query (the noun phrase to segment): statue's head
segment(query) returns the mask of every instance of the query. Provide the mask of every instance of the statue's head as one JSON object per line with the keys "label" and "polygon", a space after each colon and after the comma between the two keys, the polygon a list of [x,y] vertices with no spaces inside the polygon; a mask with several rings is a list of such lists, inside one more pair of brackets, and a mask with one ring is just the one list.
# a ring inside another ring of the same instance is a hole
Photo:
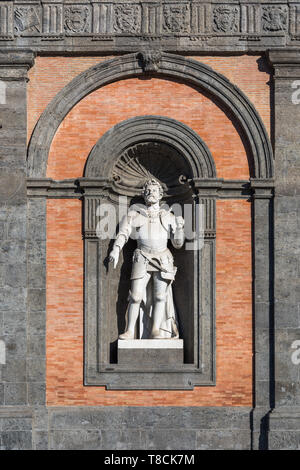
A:
{"label": "statue's head", "polygon": [[146,204],[154,204],[158,202],[162,199],[163,195],[163,189],[159,182],[154,179],[150,179],[145,182],[142,193],[144,197]]}

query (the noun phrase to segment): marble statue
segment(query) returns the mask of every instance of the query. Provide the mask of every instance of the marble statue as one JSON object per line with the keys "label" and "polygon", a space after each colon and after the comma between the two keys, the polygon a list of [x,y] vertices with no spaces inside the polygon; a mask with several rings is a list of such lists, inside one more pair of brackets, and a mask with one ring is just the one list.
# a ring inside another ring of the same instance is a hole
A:
{"label": "marble statue", "polygon": [[109,257],[115,269],[118,262],[120,252],[130,237],[137,239],[137,247],[134,252],[131,276],[131,288],[129,293],[128,316],[128,326],[126,332],[120,335],[119,340],[132,339],[136,338],[137,321],[139,317],[139,328],[138,338],[157,339],[179,337],[176,311],[173,299],[172,286],[177,269],[174,265],[172,255],[167,246],[169,238],[174,247],[178,249],[182,247],[184,242],[184,219],[180,216],[176,217],[171,211],[160,207],[160,202],[163,196],[163,189],[159,182],[154,179],[148,179],[144,185],[143,194],[145,205],[135,205],[120,222],[120,229]]}

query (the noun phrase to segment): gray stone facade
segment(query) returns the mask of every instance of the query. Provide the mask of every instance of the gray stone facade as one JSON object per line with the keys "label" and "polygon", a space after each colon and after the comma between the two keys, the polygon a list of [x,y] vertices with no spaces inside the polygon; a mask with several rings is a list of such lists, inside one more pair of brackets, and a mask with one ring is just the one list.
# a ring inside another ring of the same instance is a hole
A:
{"label": "gray stone facade", "polygon": [[1,407],[0,412],[0,440],[2,449],[71,450],[83,449],[88,450],[132,450],[155,450],[166,449],[183,450],[226,449],[247,450],[251,449],[250,409],[246,408],[235,408],[153,407],[103,407],[98,407],[31,407]]}
{"label": "gray stone facade", "polygon": [[[292,97],[300,77],[300,3],[295,1],[185,1],[119,2],[52,0],[13,0],[0,2],[0,332],[0,449],[298,449],[300,444],[300,367],[291,360],[294,342],[300,339],[299,259],[300,175],[299,139],[300,105]],[[45,397],[46,277],[46,197],[77,197],[99,194],[108,182],[96,178],[58,182],[45,178],[48,155],[53,136],[69,110],[86,95],[101,86],[124,78],[155,73],[191,84],[207,91],[234,116],[245,134],[254,163],[250,181],[223,181],[214,174],[194,175],[194,183],[202,199],[231,198],[251,198],[253,205],[253,276],[254,408],[226,407],[47,407]],[[27,149],[27,72],[34,64],[34,56],[39,55],[116,55],[113,59],[103,62],[78,76],[57,95],[40,118]],[[245,95],[220,74],[186,56],[206,54],[232,55],[254,53],[268,59],[271,69],[272,95],[270,104],[273,118],[271,141],[255,109]]]}

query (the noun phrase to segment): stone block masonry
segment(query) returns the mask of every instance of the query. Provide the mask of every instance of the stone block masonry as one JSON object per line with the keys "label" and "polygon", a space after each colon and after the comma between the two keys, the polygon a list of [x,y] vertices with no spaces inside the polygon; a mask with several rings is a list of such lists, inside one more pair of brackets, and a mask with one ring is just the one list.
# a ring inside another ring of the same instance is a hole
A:
{"label": "stone block masonry", "polygon": [[[0,449],[166,449],[170,450],[219,449],[298,449],[300,444],[300,367],[292,359],[299,336],[299,186],[299,104],[293,98],[300,82],[300,3],[279,1],[221,3],[217,0],[186,2],[121,2],[45,0],[5,0],[0,3],[0,417]],[[195,181],[202,198],[216,197],[216,329],[216,385],[183,390],[107,390],[101,386],[84,386],[84,255],[82,235],[82,194],[91,190],[80,181],[88,155],[99,138],[120,121],[150,114],[175,119],[187,125],[202,138],[213,157],[218,179],[209,182]],[[68,89],[61,102],[51,111],[44,134],[34,134],[35,126],[45,109],[63,88],[85,70],[92,88],[93,76],[106,84],[87,94],[75,104],[69,97],[85,87]],[[32,135],[47,138],[58,122],[59,126],[51,143],[47,165],[43,142],[34,140],[37,162],[33,179],[29,179],[26,156]],[[202,62],[213,70],[204,73],[198,67]],[[69,107],[70,111],[62,120],[63,105]],[[222,96],[213,93],[222,84]],[[260,165],[260,153],[268,157]],[[274,151],[274,175],[271,146]],[[253,177],[253,161],[257,171]]]}

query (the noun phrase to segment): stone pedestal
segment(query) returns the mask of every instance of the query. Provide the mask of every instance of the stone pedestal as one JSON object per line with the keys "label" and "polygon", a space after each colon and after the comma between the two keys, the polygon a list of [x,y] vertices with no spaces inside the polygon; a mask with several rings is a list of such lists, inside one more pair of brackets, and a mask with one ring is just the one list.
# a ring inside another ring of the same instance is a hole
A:
{"label": "stone pedestal", "polygon": [[140,340],[136,339],[134,340],[118,340],[118,364],[125,365],[134,365],[139,366],[148,365],[155,365],[162,364],[160,365],[176,364],[178,365],[183,364],[183,339],[144,339]]}

